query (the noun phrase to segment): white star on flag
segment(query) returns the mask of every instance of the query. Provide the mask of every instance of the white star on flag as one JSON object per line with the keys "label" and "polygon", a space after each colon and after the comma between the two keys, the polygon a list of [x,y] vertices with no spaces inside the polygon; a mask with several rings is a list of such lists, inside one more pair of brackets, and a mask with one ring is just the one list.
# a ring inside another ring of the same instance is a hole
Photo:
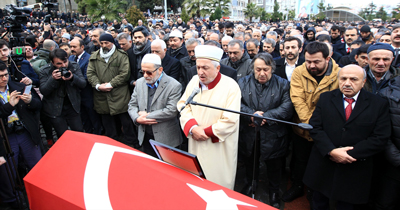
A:
{"label": "white star on flag", "polygon": [[247,206],[256,207],[256,206],[228,197],[226,193],[222,190],[210,191],[187,183],[188,186],[195,192],[207,203],[206,210],[238,210],[237,204],[238,205],[243,205]]}

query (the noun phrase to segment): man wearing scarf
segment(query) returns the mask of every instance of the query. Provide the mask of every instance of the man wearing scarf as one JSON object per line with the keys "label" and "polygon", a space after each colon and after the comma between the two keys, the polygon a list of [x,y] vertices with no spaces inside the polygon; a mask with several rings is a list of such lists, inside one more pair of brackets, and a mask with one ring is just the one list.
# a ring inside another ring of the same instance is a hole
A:
{"label": "man wearing scarf", "polygon": [[184,43],[182,32],[178,30],[175,30],[171,32],[169,36],[170,47],[167,51],[167,55],[168,55],[175,58],[179,60],[189,55],[188,54],[188,53]]}
{"label": "man wearing scarf", "polygon": [[131,71],[130,77],[129,80],[129,84],[132,90],[136,83],[136,80],[144,76],[140,73],[141,67],[141,62],[144,55],[150,53],[151,51],[151,43],[147,38],[149,34],[148,30],[144,27],[140,26],[135,28],[132,32],[133,36],[134,46],[130,49],[127,51],[129,59],[129,63]]}
{"label": "man wearing scarf", "polygon": [[129,60],[126,52],[120,49],[116,49],[112,35],[104,33],[99,39],[101,48],[92,54],[89,60],[87,71],[87,78],[92,87],[96,89],[93,95],[94,107],[95,111],[101,115],[101,119],[107,136],[116,140],[118,139],[118,129],[116,124],[122,124],[124,138],[130,146],[134,146],[136,149],[139,145],[137,135],[132,121],[128,113],[128,104],[130,100],[130,94],[128,82],[130,75]]}

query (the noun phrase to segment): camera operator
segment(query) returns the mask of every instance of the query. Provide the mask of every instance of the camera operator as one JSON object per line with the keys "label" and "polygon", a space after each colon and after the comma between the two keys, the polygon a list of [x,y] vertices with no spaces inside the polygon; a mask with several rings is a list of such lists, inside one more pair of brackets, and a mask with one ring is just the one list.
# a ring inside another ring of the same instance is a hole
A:
{"label": "camera operator", "polygon": [[[8,139],[11,149],[14,153],[15,162],[17,165],[19,156],[23,157],[25,163],[29,170],[34,167],[41,157],[40,145],[39,118],[39,113],[41,106],[40,98],[34,90],[27,94],[24,93],[25,84],[19,83],[9,79],[9,75],[6,64],[0,60],[0,116],[6,128]],[[12,208],[18,208],[16,197],[13,191],[7,171],[7,167],[15,168],[10,159],[7,159],[7,163],[2,165],[4,162],[5,151],[0,148],[0,199],[5,203]],[[3,147],[3,142],[1,142],[1,146]]]}
{"label": "camera operator", "polygon": [[32,67],[29,62],[30,61],[24,60],[23,60],[22,64],[20,68],[21,69],[17,69],[15,63],[11,60],[10,55],[11,48],[10,50],[9,45],[5,40],[0,40],[0,60],[2,60],[7,66],[10,74],[11,80],[18,82],[23,83],[26,85],[30,85],[32,84],[38,87],[39,85],[39,80],[38,76],[34,71]]}
{"label": "camera operator", "polygon": [[73,131],[83,131],[83,128],[80,116],[80,111],[81,101],[80,90],[86,86],[86,82],[78,64],[73,61],[69,61],[67,54],[63,49],[56,49],[51,51],[49,56],[52,64],[46,66],[41,69],[39,74],[40,80],[40,91],[43,95],[43,99],[42,101],[44,114],[51,118],[51,121],[58,137],[59,137],[68,129],[68,125]]}

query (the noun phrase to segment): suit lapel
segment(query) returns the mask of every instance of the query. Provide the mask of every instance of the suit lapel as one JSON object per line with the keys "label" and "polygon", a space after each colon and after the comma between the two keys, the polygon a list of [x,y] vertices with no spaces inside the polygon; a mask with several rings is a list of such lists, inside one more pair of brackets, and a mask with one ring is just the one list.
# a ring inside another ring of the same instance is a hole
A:
{"label": "suit lapel", "polygon": [[167,84],[166,76],[164,73],[163,77],[162,77],[158,87],[157,88],[151,103],[151,107],[153,104],[161,94],[162,92],[165,88]]}
{"label": "suit lapel", "polygon": [[347,119],[345,118],[344,105],[342,94],[340,91],[341,90],[336,89],[334,93],[334,97],[330,99],[336,108],[343,120]]}
{"label": "suit lapel", "polygon": [[368,97],[366,95],[363,89],[362,90],[361,88],[360,93],[357,99],[356,104],[349,118],[346,123],[348,123],[352,121],[354,119],[366,109],[369,105]]}
{"label": "suit lapel", "polygon": [[147,109],[148,97],[148,87],[145,80],[144,81],[141,86],[142,86],[142,93],[138,93],[138,95],[139,97],[139,94],[143,94],[143,100],[137,100],[140,101],[144,104],[144,110],[147,110],[147,112],[149,112],[149,109],[148,111]]}

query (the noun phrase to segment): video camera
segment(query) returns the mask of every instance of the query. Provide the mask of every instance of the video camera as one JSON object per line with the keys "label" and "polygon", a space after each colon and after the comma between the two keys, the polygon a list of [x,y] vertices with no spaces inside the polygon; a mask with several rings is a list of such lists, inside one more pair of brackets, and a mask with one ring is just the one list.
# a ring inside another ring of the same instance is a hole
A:
{"label": "video camera", "polygon": [[58,11],[59,7],[59,5],[57,1],[58,0],[49,0],[51,1],[46,1],[42,2],[43,5],[46,9],[47,7],[47,10],[49,14],[44,17],[44,22],[49,23],[50,23],[50,18],[55,18],[55,13],[52,13],[52,11]]}
{"label": "video camera", "polygon": [[19,69],[25,57],[25,38],[21,34],[23,31],[23,26],[27,24],[29,15],[32,11],[32,8],[22,7],[17,7],[11,3],[10,5],[6,5],[5,10],[8,14],[6,21],[9,23],[8,32],[11,36],[9,40],[10,47],[12,50],[11,58],[15,64]]}

